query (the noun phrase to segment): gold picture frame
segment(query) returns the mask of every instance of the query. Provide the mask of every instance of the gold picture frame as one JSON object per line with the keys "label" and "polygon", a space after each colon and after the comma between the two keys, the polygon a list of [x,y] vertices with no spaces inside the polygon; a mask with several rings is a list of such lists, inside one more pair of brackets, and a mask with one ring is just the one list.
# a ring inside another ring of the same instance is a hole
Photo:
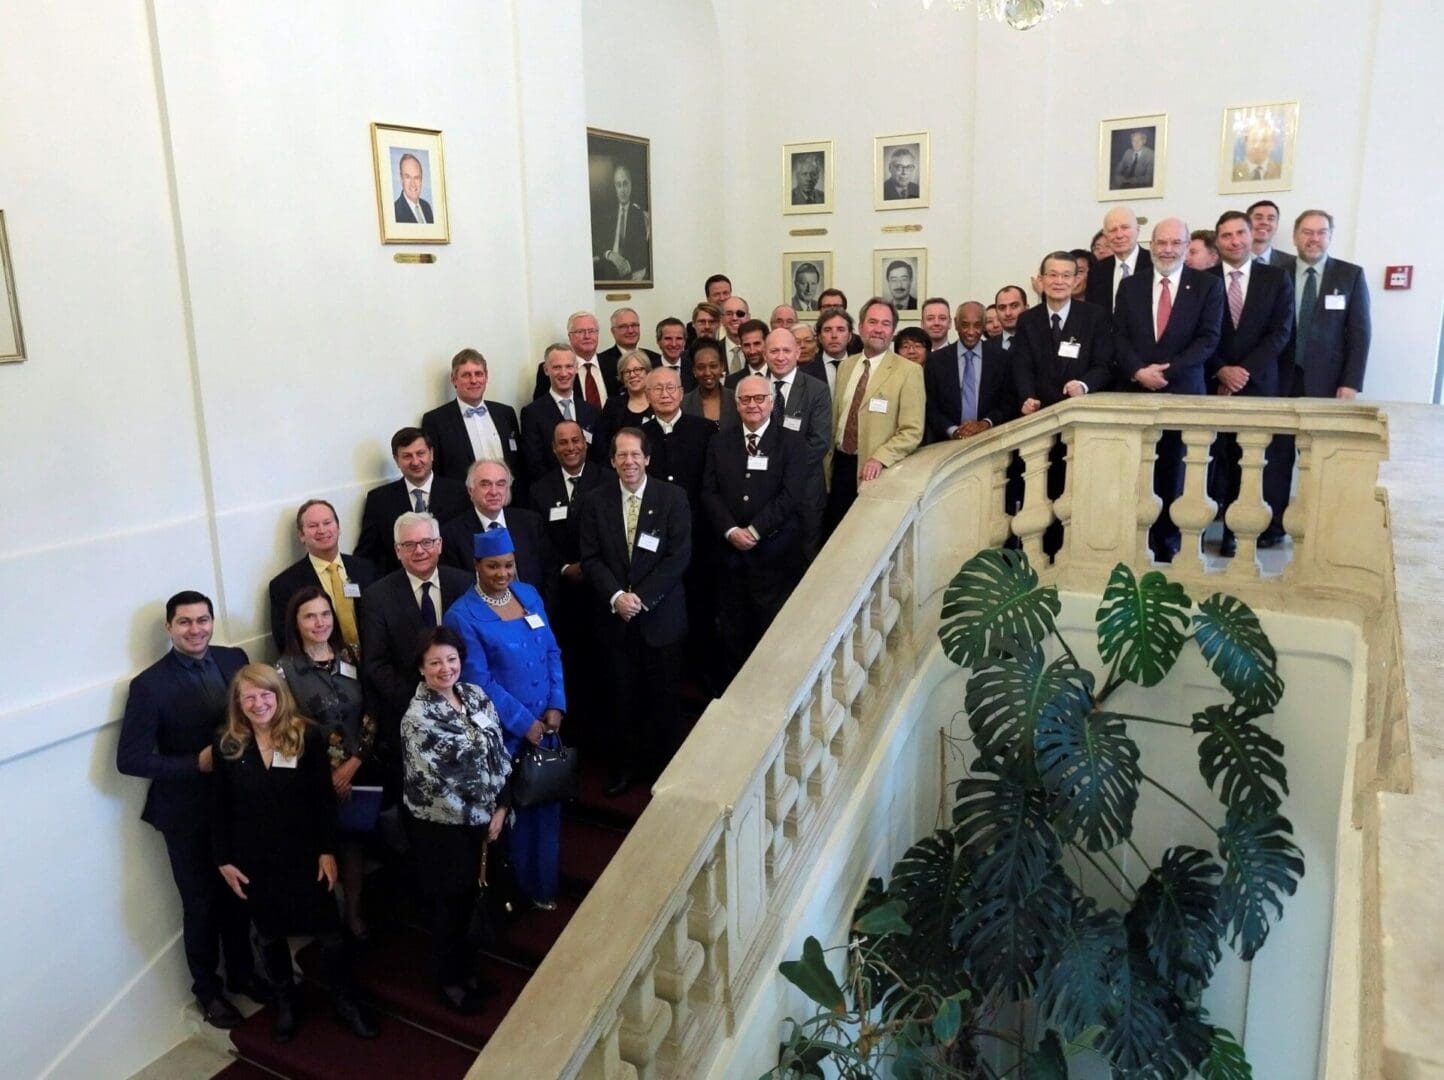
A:
{"label": "gold picture frame", "polygon": [[[373,122],[370,127],[381,243],[386,244],[449,244],[449,222],[441,130]],[[408,191],[407,184],[413,179],[417,185],[416,191]]]}
{"label": "gold picture frame", "polygon": [[[892,301],[898,310],[898,323],[920,322],[922,301],[927,297],[927,248],[891,248],[873,250],[873,294]],[[908,271],[905,277],[900,270],[905,267]]]}
{"label": "gold picture frame", "polygon": [[800,317],[821,310],[816,300],[821,293],[834,285],[833,274],[833,253],[829,251],[792,251],[782,253],[782,296],[788,298],[785,302],[795,310]]}
{"label": "gold picture frame", "polygon": [[783,154],[782,212],[786,215],[829,213],[833,212],[834,172],[833,144],[830,140],[784,143]]}
{"label": "gold picture frame", "polygon": [[1270,104],[1228,107],[1224,109],[1220,141],[1219,166],[1219,190],[1220,194],[1255,193],[1292,190],[1293,183],[1299,110],[1297,101]]}
{"label": "gold picture frame", "polygon": [[[904,210],[928,207],[930,203],[930,137],[926,131],[874,137],[874,204],[876,210]],[[906,160],[910,153],[912,162]]]}
{"label": "gold picture frame", "polygon": [[27,359],[25,351],[18,299],[9,248],[4,209],[0,211],[0,284],[5,303],[0,309],[0,363],[22,362]]}
{"label": "gold picture frame", "polygon": [[1098,201],[1138,200],[1164,197],[1165,170],[1167,153],[1167,114],[1149,114],[1100,121],[1098,159]]}

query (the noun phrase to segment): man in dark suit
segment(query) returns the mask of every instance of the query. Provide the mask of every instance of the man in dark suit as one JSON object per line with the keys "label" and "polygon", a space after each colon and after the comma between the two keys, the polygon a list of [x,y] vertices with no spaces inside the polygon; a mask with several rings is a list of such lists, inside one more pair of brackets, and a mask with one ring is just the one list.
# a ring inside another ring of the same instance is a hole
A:
{"label": "man in dark suit", "polygon": [[612,439],[611,462],[620,485],[600,487],[584,497],[580,509],[580,547],[583,570],[591,586],[603,656],[612,677],[611,723],[607,741],[612,753],[609,795],[622,794],[638,776],[653,778],[666,764],[678,743],[680,704],[678,674],[687,626],[684,575],[691,558],[691,516],[683,489],[646,476],[648,449],[645,435],[625,427]]}
{"label": "man in dark suit", "polygon": [[[836,307],[848,313],[848,302],[845,293],[840,288],[830,287],[823,290],[818,296],[818,306],[819,316],[817,324],[819,328],[829,308]],[[848,340],[842,353],[842,358],[863,352],[863,340],[859,334],[850,330]],[[836,398],[836,389],[830,385],[830,391]],[[832,350],[827,350],[832,357],[838,354]],[[848,314],[849,323],[853,324],[853,318]]]}
{"label": "man in dark suit", "polygon": [[[1283,271],[1255,260],[1251,247],[1252,226],[1244,212],[1227,211],[1217,220],[1216,237],[1221,263],[1212,271],[1225,282],[1226,307],[1218,349],[1205,365],[1211,391],[1221,396],[1277,396],[1280,359],[1293,332],[1294,317],[1292,285]],[[1214,492],[1223,513],[1238,496],[1241,482],[1241,453],[1235,434],[1221,431],[1213,447],[1215,474]],[[1236,553],[1236,542],[1232,531],[1224,527],[1219,554],[1228,558]],[[1281,519],[1283,505],[1274,509]]]}
{"label": "man in dark suit", "polygon": [[589,449],[588,456],[591,460],[600,460],[601,448],[593,446],[592,436],[600,416],[599,410],[580,398],[575,392],[577,370],[575,354],[564,344],[555,343],[546,349],[543,364],[548,380],[547,390],[522,408],[520,420],[523,454],[528,476],[539,476],[550,471],[555,466],[551,454],[552,432],[562,420],[574,420],[581,426]]}
{"label": "man in dark suit", "polygon": [[687,356],[687,339],[685,326],[679,318],[667,317],[658,323],[656,329],[656,340],[661,351],[659,359],[654,363],[654,367],[664,367],[676,374],[684,393],[694,389],[696,385],[695,375],[692,364]]}
{"label": "man in dark suit", "polygon": [[926,401],[925,444],[971,437],[1014,418],[1017,406],[1009,370],[1010,358],[993,342],[983,342],[984,307],[980,302],[970,301],[959,305],[955,323],[959,337],[958,342],[929,354],[923,368]]}
{"label": "man in dark suit", "polygon": [[1022,286],[1007,285],[997,291],[993,307],[999,319],[1000,334],[992,340],[1005,353],[1010,352],[1017,327],[1018,318],[1029,308],[1028,295]]}
{"label": "man in dark suit", "polygon": [[823,155],[818,152],[804,152],[793,156],[793,177],[794,181],[790,194],[790,206],[802,206],[822,204],[825,200],[823,192],[819,186],[823,167]]}
{"label": "man in dark suit", "polygon": [[902,259],[894,259],[889,262],[885,270],[888,297],[899,311],[918,311],[918,301],[913,291],[914,274],[912,264]]}
{"label": "man in dark suit", "polygon": [[184,951],[192,979],[191,989],[208,1023],[223,1029],[240,1025],[242,1017],[225,995],[217,968],[223,951],[229,990],[262,1001],[270,995],[256,977],[249,937],[249,914],[217,872],[211,845],[211,807],[212,739],[226,717],[229,682],[248,661],[243,649],[211,645],[214,622],[212,602],[204,594],[187,590],[172,596],[166,603],[165,625],[173,648],[132,680],[121,724],[116,760],[119,772],[151,780],[141,818],[162,833],[182,907]]}
{"label": "man in dark suit", "polygon": [[1276,249],[1272,246],[1280,218],[1280,212],[1276,203],[1268,199],[1261,199],[1250,205],[1246,211],[1252,231],[1252,251],[1254,259],[1281,269],[1290,277],[1294,272],[1296,256]]}
{"label": "man in dark suit", "polygon": [[1139,228],[1136,215],[1129,207],[1112,207],[1104,217],[1103,231],[1112,253],[1099,261],[1089,275],[1085,299],[1106,311],[1111,319],[1114,313],[1116,296],[1120,283],[1133,274],[1147,275],[1153,267],[1150,252],[1142,249],[1138,243]]}
{"label": "man in dark suit", "polygon": [[633,183],[630,168],[619,163],[614,170],[613,180],[617,201],[615,212],[607,217],[606,225],[600,230],[593,228],[594,276],[596,280],[641,281],[649,278],[650,229],[646,210],[632,199]]}
{"label": "man in dark suit", "polygon": [[1148,130],[1135,130],[1130,133],[1130,145],[1120,156],[1114,167],[1111,188],[1115,190],[1135,188],[1147,188],[1154,185],[1154,151],[1148,144]]}
{"label": "man in dark suit", "polygon": [[706,326],[697,323],[697,312],[694,307],[693,320],[686,325],[686,338],[688,346],[698,337],[717,337],[717,328],[720,324],[720,305],[731,295],[732,287],[730,279],[724,274],[709,275],[704,284],[704,293],[706,300],[701,302],[698,307],[704,304],[716,309],[715,313],[710,313],[711,323]]}
{"label": "man in dark suit", "polygon": [[446,609],[475,584],[474,574],[438,565],[443,550],[439,524],[431,514],[408,512],[396,519],[393,529],[395,558],[400,568],[375,582],[363,592],[362,677],[377,724],[377,755],[388,800],[393,800],[400,792],[402,769],[399,725],[420,680],[415,661],[418,639],[424,630],[439,625]]}
{"label": "man in dark suit", "polygon": [[278,651],[284,649],[287,632],[285,616],[291,597],[307,586],[320,586],[331,599],[344,639],[355,648],[359,644],[359,603],[362,591],[380,575],[370,561],[355,555],[344,555],[339,552],[340,529],[338,516],[332,504],[323,499],[309,499],[300,506],[296,514],[297,534],[306,552],[305,556],[273,578],[268,588],[272,637]]}
{"label": "man in dark suit", "polygon": [[622,389],[617,370],[619,359],[634,351],[642,351],[654,366],[661,360],[660,354],[652,349],[640,347],[641,327],[640,318],[635,309],[626,307],[615,309],[610,318],[610,330],[615,344],[596,354],[605,378],[610,371],[609,394],[621,393]]}
{"label": "man in dark suit", "polygon": [[728,389],[734,389],[740,380],[747,375],[766,375],[765,340],[769,330],[766,323],[758,319],[749,319],[738,326],[737,335],[741,353],[742,366],[728,375],[723,382]]}
{"label": "man in dark suit", "polygon": [[457,516],[442,527],[442,563],[474,574],[473,540],[476,532],[507,529],[514,545],[516,578],[537,588],[544,601],[549,603],[554,591],[553,562],[541,516],[526,508],[514,505],[512,477],[504,462],[478,461],[471,466],[467,479],[467,490],[472,502],[472,510]]}
{"label": "man in dark suit", "polygon": [[402,474],[400,479],[378,486],[367,493],[363,508],[361,529],[356,546],[356,553],[371,562],[382,573],[390,573],[399,567],[391,540],[392,525],[401,514],[410,511],[431,513],[438,521],[447,521],[466,510],[470,504],[463,483],[435,474],[433,448],[428,435],[418,427],[403,427],[393,435],[390,443],[393,459]]}
{"label": "man in dark suit", "polygon": [[836,383],[838,370],[849,355],[854,355],[850,350],[855,338],[853,317],[843,307],[829,306],[823,308],[814,328],[819,347],[817,355],[811,363],[799,366],[802,372],[825,382],[833,400],[840,391]]}
{"label": "man in dark suit", "polygon": [[883,197],[885,201],[916,199],[920,197],[920,190],[917,182],[918,172],[917,154],[911,146],[898,146],[889,152],[887,164],[888,176],[883,185]]}
{"label": "man in dark suit", "polygon": [[[1114,319],[1116,358],[1119,384],[1145,393],[1206,394],[1205,364],[1217,349],[1225,307],[1223,283],[1215,276],[1182,265],[1190,235],[1185,221],[1168,217],[1155,225],[1152,236],[1152,267],[1149,273],[1132,275],[1119,287]],[[1159,562],[1170,562],[1179,549],[1179,532],[1173,524],[1169,507],[1183,490],[1183,443],[1179,431],[1165,431],[1159,440],[1153,486],[1163,503],[1162,513],[1150,529],[1150,546]]]}
{"label": "man in dark suit", "polygon": [[420,162],[414,154],[404,153],[398,162],[402,193],[394,202],[395,221],[399,224],[432,224],[434,220],[432,208],[428,202],[421,197],[423,170]]}
{"label": "man in dark suit", "polygon": [[451,361],[451,382],[456,392],[455,400],[436,407],[422,415],[421,426],[434,449],[434,467],[437,475],[460,482],[464,481],[470,464],[476,460],[504,461],[518,478],[518,490],[524,490],[524,464],[520,448],[518,420],[514,408],[504,403],[484,398],[489,379],[487,361],[479,351],[467,347],[458,352]]}
{"label": "man in dark suit", "polygon": [[[597,318],[589,312],[579,311],[571,314],[567,321],[568,347],[572,353],[575,363],[577,396],[600,411],[609,397],[623,391],[614,361],[610,366],[603,364],[597,350],[599,342],[599,332]],[[534,399],[545,395],[550,387],[545,359],[538,366],[533,395]]]}
{"label": "man in dark suit", "polygon": [[802,261],[795,264],[793,270],[793,282],[794,290],[788,305],[796,312],[806,313],[819,311],[818,292],[821,286],[821,271],[817,263],[810,261]]}
{"label": "man in dark suit", "polygon": [[816,555],[822,543],[822,528],[827,499],[826,480],[833,445],[832,418],[832,400],[825,381],[801,375],[798,367],[800,351],[796,337],[789,330],[776,330],[768,335],[765,345],[768,370],[767,381],[773,395],[770,422],[802,437],[805,453],[803,500],[796,505],[802,520],[802,553],[809,563]]}

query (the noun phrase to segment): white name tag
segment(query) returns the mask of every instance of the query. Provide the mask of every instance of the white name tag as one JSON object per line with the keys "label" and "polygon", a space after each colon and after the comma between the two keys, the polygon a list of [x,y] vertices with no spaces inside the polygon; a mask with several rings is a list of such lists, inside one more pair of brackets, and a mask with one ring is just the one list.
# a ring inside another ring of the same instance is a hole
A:
{"label": "white name tag", "polygon": [[509,449],[514,453],[518,451],[518,444],[515,435],[510,435],[508,441]]}
{"label": "white name tag", "polygon": [[361,597],[361,588],[358,583],[350,582],[346,582],[343,586],[343,597],[355,599]]}
{"label": "white name tag", "polygon": [[869,400],[869,411],[875,413],[886,413],[888,410],[888,403],[886,399],[878,397]]}
{"label": "white name tag", "polygon": [[784,417],[783,422],[783,427],[788,430],[795,431],[800,431],[802,425],[802,421],[801,417],[792,416],[794,417]]}
{"label": "white name tag", "polygon": [[585,430],[583,432],[586,443],[590,445],[593,441],[593,432]]}
{"label": "white name tag", "polygon": [[566,520],[568,516],[568,506],[553,506],[549,512],[549,521],[553,522]]}
{"label": "white name tag", "polygon": [[527,626],[534,630],[541,629],[544,624],[543,620],[540,614],[536,613],[529,613],[525,615],[525,621]]}
{"label": "white name tag", "polygon": [[1346,297],[1342,294],[1335,293],[1326,295],[1324,299],[1326,310],[1344,310],[1346,307]]}
{"label": "white name tag", "polygon": [[750,456],[747,459],[747,469],[751,471],[766,471],[768,467],[768,457],[764,455]]}
{"label": "white name tag", "polygon": [[478,727],[484,728],[489,726],[491,722],[485,711],[480,711],[470,715],[471,722]]}
{"label": "white name tag", "polygon": [[338,670],[340,675],[354,680],[358,678],[358,674],[356,666],[345,661],[338,662]]}
{"label": "white name tag", "polygon": [[1080,343],[1073,341],[1059,343],[1058,356],[1071,359],[1080,357]]}
{"label": "white name tag", "polygon": [[288,756],[283,754],[278,751],[273,751],[271,767],[276,768],[296,769],[298,764],[298,758],[294,756]]}
{"label": "white name tag", "polygon": [[660,544],[660,537],[654,533],[642,532],[637,535],[637,546],[646,551],[653,552],[658,551]]}

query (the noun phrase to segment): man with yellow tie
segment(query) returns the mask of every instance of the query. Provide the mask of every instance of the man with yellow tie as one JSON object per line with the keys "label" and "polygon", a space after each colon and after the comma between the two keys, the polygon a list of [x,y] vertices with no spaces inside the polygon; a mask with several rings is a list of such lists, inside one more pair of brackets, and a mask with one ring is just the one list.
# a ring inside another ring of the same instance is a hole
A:
{"label": "man with yellow tie", "polygon": [[320,586],[331,599],[343,637],[348,644],[359,647],[359,608],[361,591],[379,577],[374,565],[366,559],[339,552],[340,531],[339,518],[332,504],[322,499],[309,499],[302,504],[296,514],[297,535],[307,554],[274,577],[269,584],[271,632],[278,651],[285,647],[284,616],[291,597],[305,586]]}

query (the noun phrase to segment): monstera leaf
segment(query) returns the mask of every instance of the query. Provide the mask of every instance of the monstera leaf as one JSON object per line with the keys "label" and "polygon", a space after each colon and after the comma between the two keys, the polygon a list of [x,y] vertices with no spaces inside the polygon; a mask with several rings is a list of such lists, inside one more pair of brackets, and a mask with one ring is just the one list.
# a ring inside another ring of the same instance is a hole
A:
{"label": "monstera leaf", "polygon": [[1267,734],[1253,721],[1259,713],[1235,707],[1215,705],[1193,715],[1192,731],[1205,736],[1198,745],[1200,772],[1227,808],[1250,817],[1266,816],[1277,810],[1288,789],[1282,744]]}
{"label": "monstera leaf", "polygon": [[1194,636],[1208,664],[1240,706],[1262,712],[1273,709],[1283,693],[1283,683],[1276,670],[1277,660],[1273,647],[1252,610],[1237,598],[1223,594],[1215,594],[1202,602],[1193,618]]}
{"label": "monstera leaf", "polygon": [[1242,1048],[1228,1029],[1214,1026],[1208,1055],[1198,1067],[1199,1074],[1205,1080],[1252,1080],[1252,1071]]}
{"label": "monstera leaf", "polygon": [[1232,936],[1231,940],[1243,960],[1251,960],[1266,939],[1269,929],[1267,908],[1272,907],[1276,918],[1282,916],[1282,896],[1293,894],[1304,871],[1303,853],[1291,842],[1292,825],[1280,815],[1251,818],[1230,809],[1224,828],[1219,832],[1220,852],[1225,861],[1225,871],[1220,887],[1220,914]]}
{"label": "monstera leaf", "polygon": [[1079,668],[1066,656],[1045,665],[1042,650],[1037,645],[1025,647],[1018,655],[993,657],[980,662],[967,682],[964,704],[979,751],[995,770],[1026,782],[1034,779],[1034,743],[1040,722],[1049,717],[1082,717],[1089,707],[1093,683],[1092,674]]}
{"label": "monstera leaf", "polygon": [[1146,1069],[1150,1066],[1157,1052],[1167,1039],[1172,1025],[1168,1013],[1168,996],[1156,973],[1145,956],[1135,950],[1127,950],[1112,959],[1105,974],[1111,989],[1105,1029],[1097,1049],[1108,1058],[1119,1072],[1126,1074]]}
{"label": "monstera leaf", "polygon": [[957,785],[957,801],[953,809],[954,833],[971,864],[976,894],[980,899],[1020,900],[1037,890],[1059,858],[1060,846],[1047,817],[1044,793],[1007,778],[962,780]]}
{"label": "monstera leaf", "polygon": [[1056,865],[1033,892],[1014,901],[995,895],[984,899],[965,916],[958,928],[972,982],[1007,1001],[1020,1001],[1033,995],[1039,972],[1047,955],[1066,925],[1074,898],[1073,883]]}
{"label": "monstera leaf", "polygon": [[1023,1075],[1030,1080],[1068,1080],[1068,1067],[1062,1043],[1057,1032],[1049,1030],[1040,1042],[1038,1047],[1027,1055]]}
{"label": "monstera leaf", "polygon": [[1038,579],[1021,550],[990,549],[981,551],[967,561],[951,581],[945,593],[939,635],[945,654],[962,667],[973,667],[1002,641],[1024,646],[1039,644],[1054,627],[1054,620],[1061,608],[1055,587],[1039,588]]}
{"label": "monstera leaf", "polygon": [[1112,989],[1107,977],[1117,958],[1128,951],[1122,916],[1113,910],[1093,911],[1091,901],[1076,905],[1071,920],[1061,931],[1047,958],[1038,986],[1037,1001],[1042,1011],[1069,1039],[1076,1038],[1087,1029],[1104,1023],[1112,998]]}
{"label": "monstera leaf", "polygon": [[1049,811],[1056,830],[1079,841],[1089,852],[1113,848],[1131,833],[1141,774],[1138,764],[1139,749],[1127,734],[1124,719],[1110,713],[1054,709],[1041,716],[1036,736],[1037,770],[1050,796]]}
{"label": "monstera leaf", "polygon": [[1210,1049],[1213,1029],[1196,1005],[1184,1005],[1172,1021],[1168,1036],[1153,1052],[1147,1064],[1133,1070],[1120,1070],[1118,1076],[1140,1080],[1183,1080],[1193,1075],[1193,1070],[1206,1060]]}
{"label": "monstera leaf", "polygon": [[[940,830],[911,846],[894,867],[885,892],[874,878],[858,908],[858,923],[889,903],[904,903],[911,934],[892,934],[878,944],[878,959],[894,972],[906,972],[910,982],[931,984],[947,996],[970,988],[961,956],[953,946],[953,930],[969,900],[970,862],[951,831]],[[873,1001],[887,1007],[898,987],[895,978],[882,971],[872,983]]]}
{"label": "monstera leaf", "polygon": [[1149,959],[1166,985],[1183,998],[1195,997],[1207,984],[1221,955],[1220,943],[1224,929],[1218,913],[1218,879],[1222,871],[1207,851],[1180,845],[1165,852],[1161,863],[1138,890],[1127,920],[1132,937],[1143,942]]}
{"label": "monstera leaf", "polygon": [[1180,585],[1169,582],[1159,571],[1149,571],[1137,580],[1126,564],[1120,563],[1114,568],[1097,613],[1100,653],[1105,662],[1117,664],[1117,672],[1122,678],[1146,687],[1155,685],[1163,679],[1176,661],[1185,640],[1191,601]]}

